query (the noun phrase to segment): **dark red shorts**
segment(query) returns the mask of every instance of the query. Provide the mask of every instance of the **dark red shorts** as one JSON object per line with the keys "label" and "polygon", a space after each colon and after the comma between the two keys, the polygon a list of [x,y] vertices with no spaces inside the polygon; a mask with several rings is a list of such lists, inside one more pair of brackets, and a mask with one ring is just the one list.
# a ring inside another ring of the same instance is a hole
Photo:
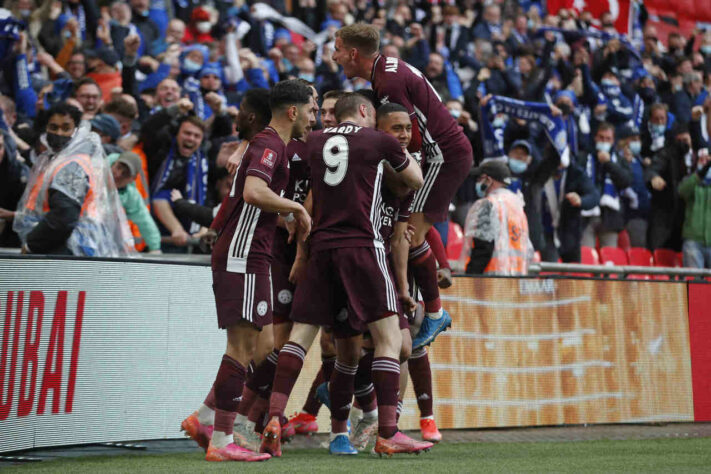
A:
{"label": "dark red shorts", "polygon": [[365,331],[370,323],[399,312],[397,295],[384,250],[366,247],[330,249],[312,252],[302,279],[297,286],[290,318],[292,321],[315,325],[333,327],[335,337],[348,337]]}
{"label": "dark red shorts", "polygon": [[471,144],[465,140],[460,143],[455,147],[449,147],[442,151],[446,161],[423,163],[423,170],[424,182],[423,187],[416,192],[411,209],[413,213],[424,213],[429,222],[433,224],[447,220],[449,207],[458,189],[470,172],[473,161],[473,155]]}
{"label": "dark red shorts", "polygon": [[269,274],[234,273],[225,271],[213,270],[213,291],[215,295],[218,323],[219,327],[223,329],[237,324],[242,321],[248,322],[260,329],[267,325],[272,324],[273,314],[272,289],[271,278]]}
{"label": "dark red shorts", "polygon": [[272,276],[272,283],[274,299],[274,324],[290,323],[289,316],[291,310],[295,286],[289,282],[289,276],[292,265],[275,258],[272,262],[271,268]]}

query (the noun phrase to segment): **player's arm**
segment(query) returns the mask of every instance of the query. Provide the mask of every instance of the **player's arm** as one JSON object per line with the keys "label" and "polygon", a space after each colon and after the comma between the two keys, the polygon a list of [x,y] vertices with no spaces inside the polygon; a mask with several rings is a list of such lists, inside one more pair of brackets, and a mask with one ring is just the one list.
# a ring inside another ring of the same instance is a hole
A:
{"label": "player's arm", "polygon": [[424,182],[421,168],[407,150],[403,150],[407,158],[407,161],[405,167],[398,170],[396,167],[397,175],[401,183],[405,185],[412,190],[418,190],[423,186]]}
{"label": "player's arm", "polygon": [[273,212],[283,214],[292,214],[296,220],[300,233],[301,238],[305,239],[310,232],[311,224],[311,219],[305,208],[300,204],[296,202],[282,197],[278,195],[270,189],[266,181],[256,176],[248,175],[245,181],[243,196],[244,201],[249,204],[257,207],[266,212]]}
{"label": "player's arm", "polygon": [[[289,276],[289,281],[293,284],[297,284],[301,278],[305,270],[310,250],[309,243],[310,242],[300,239],[297,242],[296,256]],[[304,202],[304,207],[310,215],[313,213],[313,199],[311,190],[310,189]],[[290,233],[290,240],[292,237]]]}
{"label": "player's arm", "polygon": [[421,151],[422,141],[422,137],[419,129],[417,117],[416,117],[413,112],[410,116],[412,124],[412,131],[411,140],[408,145],[407,150],[412,153]]}
{"label": "player's arm", "polygon": [[390,244],[391,246],[391,261],[399,300],[402,304],[405,311],[410,312],[415,309],[416,303],[410,296],[409,291],[409,285],[407,275],[407,267],[410,244],[407,238],[406,234],[408,230],[408,221],[396,222],[394,226]]}

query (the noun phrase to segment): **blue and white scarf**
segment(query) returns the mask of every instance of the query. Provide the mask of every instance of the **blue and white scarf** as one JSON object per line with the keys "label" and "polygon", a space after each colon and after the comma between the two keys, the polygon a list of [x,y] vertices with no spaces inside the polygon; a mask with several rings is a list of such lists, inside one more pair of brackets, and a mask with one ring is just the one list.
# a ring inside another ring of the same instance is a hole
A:
{"label": "blue and white scarf", "polygon": [[80,3],[77,7],[77,11],[76,16],[68,5],[65,7],[64,14],[71,16],[76,18],[80,28],[82,40],[86,40],[87,27],[85,10]]}
{"label": "blue and white scarf", "polygon": [[[208,161],[200,148],[190,158],[186,168],[186,181],[185,188],[180,190],[185,198],[199,205],[204,205],[206,199],[208,183]],[[155,180],[151,194],[155,195],[164,188],[168,180],[175,165],[175,161],[177,157],[177,145],[174,139],[167,156],[161,165],[158,174],[158,179]],[[191,225],[191,232],[198,231],[200,226],[193,222]],[[197,229],[193,230],[197,226]]]}
{"label": "blue and white scarf", "polygon": [[492,127],[488,128],[489,122],[484,118],[490,116],[492,109],[497,113],[502,113],[515,118],[539,122],[543,127],[547,137],[560,156],[562,162],[566,167],[569,161],[568,132],[565,121],[562,116],[554,116],[548,103],[523,101],[501,96],[492,96],[487,106],[494,107],[488,111],[482,110],[482,132],[485,145],[485,158],[487,154],[487,141],[493,147],[491,151],[498,152],[496,145],[503,151],[503,132],[502,130],[500,143],[497,139]]}
{"label": "blue and white scarf", "polygon": [[[598,206],[589,210],[582,210],[580,214],[584,217],[597,216],[601,216],[601,211],[600,207],[606,207],[612,210],[620,211],[620,199],[616,188],[609,174],[605,172],[601,198]],[[588,155],[586,165],[586,173],[594,183],[597,183],[598,169],[599,164],[596,156],[592,153]],[[617,158],[615,152],[610,152],[610,161],[617,164]]]}
{"label": "blue and white scarf", "polygon": [[602,43],[606,43],[613,39],[618,39],[623,46],[639,61],[642,61],[641,57],[638,51],[628,39],[626,35],[616,34],[618,33],[612,34],[602,31],[596,30],[568,30],[556,27],[543,26],[537,29],[539,34],[549,31],[563,35],[567,34],[577,36],[585,36],[601,40]]}
{"label": "blue and white scarf", "polygon": [[494,127],[493,122],[496,112],[495,100],[492,98],[485,106],[481,107],[480,115],[481,117],[480,124],[483,146],[484,160],[493,159],[502,159],[505,157],[504,148],[504,128],[500,128]]}

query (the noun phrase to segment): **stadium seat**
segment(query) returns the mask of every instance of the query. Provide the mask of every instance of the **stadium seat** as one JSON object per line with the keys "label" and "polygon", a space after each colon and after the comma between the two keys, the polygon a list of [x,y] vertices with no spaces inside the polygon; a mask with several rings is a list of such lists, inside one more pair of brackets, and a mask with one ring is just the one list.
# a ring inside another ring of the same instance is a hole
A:
{"label": "stadium seat", "polygon": [[460,225],[451,221],[448,224],[448,239],[446,248],[447,258],[450,260],[459,260],[464,243],[464,235]]}
{"label": "stadium seat", "polygon": [[600,260],[598,254],[595,248],[583,246],[581,248],[581,264],[592,265],[600,265]]}
{"label": "stadium seat", "polygon": [[627,231],[626,230],[622,230],[618,235],[618,247],[626,252],[627,252],[631,249],[631,245],[629,235]]}
{"label": "stadium seat", "polygon": [[678,255],[674,250],[668,249],[655,249],[653,255],[654,261],[654,265],[658,267],[680,267],[682,262]]}
{"label": "stadium seat", "polygon": [[[600,249],[600,260],[603,265],[616,265],[623,266],[628,264],[627,256],[623,250],[617,247],[604,247]],[[615,274],[610,274],[609,277],[612,278],[619,278],[619,276]]]}
{"label": "stadium seat", "polygon": [[[635,247],[629,249],[627,253],[629,264],[635,266],[653,266],[653,257],[651,252],[645,248],[639,248]],[[649,274],[631,274],[626,277],[632,279],[641,279],[648,280],[651,278]]]}

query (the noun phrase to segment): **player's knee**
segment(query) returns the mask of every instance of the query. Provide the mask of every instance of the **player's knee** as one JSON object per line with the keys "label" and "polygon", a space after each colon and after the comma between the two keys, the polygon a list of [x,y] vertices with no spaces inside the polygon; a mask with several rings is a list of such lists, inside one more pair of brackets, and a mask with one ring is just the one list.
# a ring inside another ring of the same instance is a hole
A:
{"label": "player's knee", "polygon": [[409,359],[412,354],[412,342],[410,336],[409,330],[402,330],[402,341],[400,353],[400,359],[399,359],[401,363],[405,362]]}

